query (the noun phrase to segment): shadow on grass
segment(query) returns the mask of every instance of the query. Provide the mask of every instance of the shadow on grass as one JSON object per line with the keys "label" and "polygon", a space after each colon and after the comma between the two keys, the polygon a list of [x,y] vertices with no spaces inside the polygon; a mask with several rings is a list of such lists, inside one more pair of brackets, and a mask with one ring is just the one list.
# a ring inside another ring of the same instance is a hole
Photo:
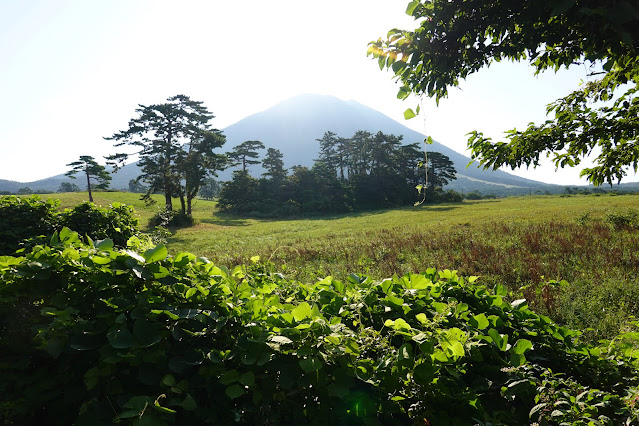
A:
{"label": "shadow on grass", "polygon": [[371,210],[365,210],[342,213],[330,213],[326,214],[318,213],[304,213],[292,216],[273,216],[273,217],[255,214],[222,213],[220,212],[214,213],[212,218],[204,218],[198,219],[199,222],[209,224],[224,226],[249,226],[251,221],[261,223],[306,220],[310,221],[317,220],[332,220],[348,218],[357,218],[368,217],[387,213],[393,211],[415,211],[424,210],[440,212],[445,211],[450,211],[459,208],[460,204],[450,204],[441,204],[425,205],[417,207],[413,206]]}
{"label": "shadow on grass", "polygon": [[246,216],[233,215],[225,213],[214,213],[212,218],[199,218],[197,222],[208,224],[231,227],[248,226],[250,225],[249,220],[252,217]]}

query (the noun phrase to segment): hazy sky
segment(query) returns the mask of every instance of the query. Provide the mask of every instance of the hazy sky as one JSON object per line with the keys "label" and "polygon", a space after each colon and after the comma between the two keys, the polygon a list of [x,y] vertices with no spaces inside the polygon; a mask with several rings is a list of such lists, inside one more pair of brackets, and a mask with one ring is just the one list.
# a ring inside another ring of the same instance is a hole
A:
{"label": "hazy sky", "polygon": [[[215,115],[213,126],[223,128],[297,94],[312,93],[333,95],[342,99],[360,102],[466,155],[467,132],[477,129],[498,140],[502,131],[544,120],[546,104],[578,87],[579,80],[587,77],[584,68],[536,77],[526,64],[499,63],[469,78],[436,108],[431,99],[423,99],[425,113],[410,121],[403,120],[403,111],[418,104],[418,99],[396,100],[397,85],[388,71],[380,71],[376,61],[366,56],[367,43],[384,35],[392,27],[415,28],[414,21],[403,13],[408,0],[269,0],[179,0],[114,0],[97,2],[82,0],[5,0],[0,3],[0,144],[0,178],[26,182],[66,172],[66,165],[84,154],[98,158],[116,151],[103,137],[125,129],[138,104],[158,103],[175,94],[185,94],[204,103]],[[558,172],[551,166],[534,171],[521,171],[516,174],[542,181],[566,184],[586,183],[578,179],[578,169]]]}

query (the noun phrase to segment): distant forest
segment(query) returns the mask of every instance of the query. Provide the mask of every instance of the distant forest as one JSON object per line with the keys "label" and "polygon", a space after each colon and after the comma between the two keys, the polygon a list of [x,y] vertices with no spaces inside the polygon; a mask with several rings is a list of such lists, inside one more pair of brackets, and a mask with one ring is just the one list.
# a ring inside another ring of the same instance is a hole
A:
{"label": "distant forest", "polygon": [[[380,131],[375,134],[365,131],[358,131],[349,138],[339,136],[332,132],[327,132],[319,140],[319,154],[312,167],[293,166],[289,175],[284,167],[283,155],[276,149],[270,147],[260,161],[259,151],[266,149],[260,141],[246,141],[227,153],[230,167],[239,167],[233,173],[231,180],[222,184],[218,196],[218,205],[221,210],[235,213],[271,215],[291,215],[301,213],[335,213],[413,205],[417,202],[431,202],[462,201],[461,194],[451,191],[443,191],[442,187],[455,178],[456,171],[451,160],[441,153],[431,152],[425,153],[417,143],[402,145],[402,136],[388,135]],[[260,163],[264,171],[259,179],[249,174],[249,166]]]}

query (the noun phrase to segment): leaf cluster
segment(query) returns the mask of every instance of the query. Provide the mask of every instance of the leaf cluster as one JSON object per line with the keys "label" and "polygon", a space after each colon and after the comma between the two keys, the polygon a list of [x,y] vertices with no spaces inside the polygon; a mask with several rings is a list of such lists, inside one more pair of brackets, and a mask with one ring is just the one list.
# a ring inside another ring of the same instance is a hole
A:
{"label": "leaf cluster", "polygon": [[0,342],[0,418],[6,422],[27,423],[35,419],[62,424],[199,424],[207,422],[223,424],[464,424],[524,424],[532,420],[544,424],[616,424],[636,420],[636,411],[622,398],[636,387],[636,368],[621,355],[601,352],[579,342],[579,334],[531,311],[524,300],[509,301],[506,287],[499,285],[492,291],[449,270],[435,270],[377,281],[354,273],[342,282],[329,277],[312,284],[295,283],[254,257],[249,265],[229,270],[186,252],[170,257],[162,244],[139,254],[129,250],[115,250],[111,240],[82,243],[77,234],[65,228],[46,245],[37,246],[23,257],[0,257],[0,325],[3,338]]}
{"label": "leaf cluster", "polygon": [[130,206],[115,202],[107,208],[101,208],[90,202],[86,202],[61,212],[59,211],[60,201],[49,198],[44,202],[38,195],[26,198],[11,196],[0,196],[0,246],[0,254],[13,254],[21,245],[27,248],[50,237],[55,231],[59,231],[64,227],[68,227],[90,238],[97,239],[111,238],[117,246],[121,247],[125,246],[129,238],[139,233],[139,222]]}
{"label": "leaf cluster", "polygon": [[[502,0],[453,2],[442,0],[414,0],[409,2],[406,12],[420,23],[414,31],[392,29],[385,38],[369,43],[369,54],[377,58],[380,68],[390,68],[402,84],[397,97],[404,100],[412,93],[434,97],[437,102],[463,79],[498,60],[528,61],[538,72],[586,63],[593,69],[600,64],[603,71],[590,73],[601,77],[549,105],[547,112],[555,116],[539,126],[531,123],[524,131],[506,131],[507,142],[494,143],[479,132],[472,132],[468,144],[474,155],[485,167],[497,168],[506,165],[514,168],[539,164],[540,154],[552,156],[556,167],[573,166],[592,153],[597,153],[594,166],[581,171],[595,185],[622,179],[631,167],[636,172],[638,167],[637,134],[638,129],[636,92],[639,84],[639,7],[635,2],[623,0],[567,0],[512,2]],[[408,117],[415,114],[407,111]]]}

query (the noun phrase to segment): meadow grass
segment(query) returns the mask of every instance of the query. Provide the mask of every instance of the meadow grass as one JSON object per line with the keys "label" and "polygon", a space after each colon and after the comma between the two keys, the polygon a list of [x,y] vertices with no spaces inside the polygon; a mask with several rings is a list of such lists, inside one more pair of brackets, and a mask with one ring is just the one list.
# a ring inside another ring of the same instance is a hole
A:
{"label": "meadow grass", "polygon": [[[174,231],[167,244],[171,254],[187,251],[228,267],[248,263],[253,255],[270,262],[291,278],[310,282],[328,275],[343,279],[353,272],[379,278],[424,271],[429,267],[458,270],[461,275],[478,275],[488,287],[498,283],[507,285],[516,297],[527,297],[533,308],[575,328],[584,330],[588,339],[610,338],[632,323],[632,316],[639,314],[639,233],[635,227],[616,228],[606,218],[610,212],[620,214],[639,207],[639,195],[585,195],[568,197],[552,196],[516,197],[368,212],[278,220],[230,216],[215,211],[215,202],[198,200],[194,208],[195,226]],[[139,194],[96,193],[95,203],[105,205],[117,201],[133,205],[144,226],[163,203],[162,196],[157,196],[157,206],[147,206],[139,200]],[[66,208],[81,201],[82,194],[57,194]]]}

